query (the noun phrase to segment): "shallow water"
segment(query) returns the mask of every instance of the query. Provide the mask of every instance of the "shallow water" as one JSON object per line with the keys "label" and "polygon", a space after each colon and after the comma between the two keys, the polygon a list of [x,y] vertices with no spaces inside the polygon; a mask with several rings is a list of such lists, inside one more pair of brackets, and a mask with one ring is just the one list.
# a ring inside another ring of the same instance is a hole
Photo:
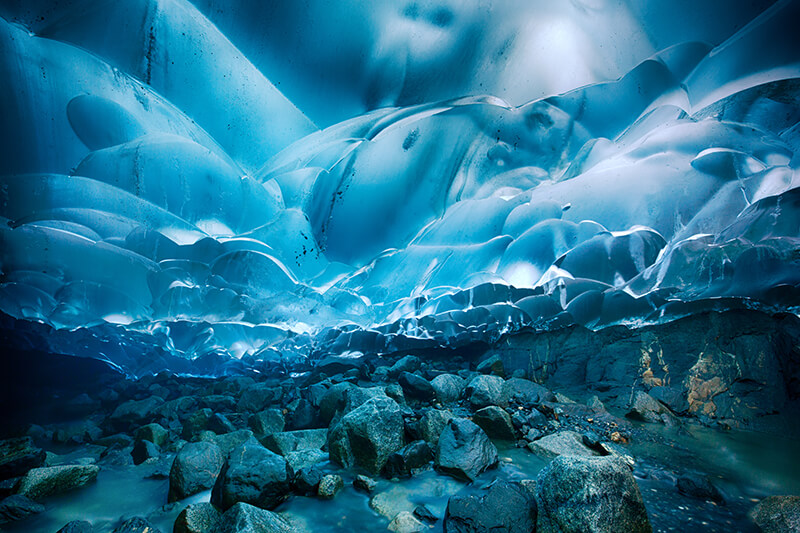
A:
{"label": "shallow water", "polygon": [[[655,532],[688,531],[726,532],[731,531],[756,531],[746,515],[758,499],[775,494],[800,494],[800,465],[796,460],[800,447],[800,441],[747,431],[722,431],[686,423],[681,429],[638,423],[638,429],[647,429],[654,439],[635,439],[626,449],[638,460],[635,472]],[[369,529],[383,530],[390,520],[375,510],[382,510],[388,516],[425,504],[436,516],[443,517],[449,497],[455,494],[476,492],[495,479],[517,480],[534,478],[549,461],[511,443],[496,442],[501,460],[498,468],[485,473],[472,484],[464,483],[428,470],[408,480],[381,480],[371,496],[352,488],[352,476],[345,474],[345,486],[332,501],[308,497],[294,497],[276,509],[294,524],[309,531],[323,533]],[[147,478],[155,469],[151,464],[137,467],[103,466],[96,483],[71,493],[45,499],[46,512],[23,521],[3,526],[3,532],[52,533],[71,520],[85,519],[93,523],[96,531],[111,531],[122,517],[145,516],[165,533],[171,531],[176,516],[185,505],[210,500],[210,490],[173,505],[165,505],[168,488],[168,480]],[[726,497],[726,505],[719,505],[686,497],[675,489],[676,475],[693,471],[707,474]],[[75,462],[87,453],[85,448],[57,457],[61,463]],[[336,467],[326,462],[322,469],[334,472]],[[440,520],[431,531],[442,531]]]}

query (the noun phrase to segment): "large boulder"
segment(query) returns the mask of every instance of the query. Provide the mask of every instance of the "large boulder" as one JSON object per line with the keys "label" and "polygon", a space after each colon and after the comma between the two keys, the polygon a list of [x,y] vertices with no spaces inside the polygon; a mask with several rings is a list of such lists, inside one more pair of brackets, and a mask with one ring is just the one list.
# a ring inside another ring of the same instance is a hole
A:
{"label": "large boulder", "polygon": [[211,503],[225,511],[240,501],[266,509],[274,508],[289,496],[294,475],[291,468],[283,457],[267,449],[255,440],[251,439],[233,450],[223,466],[212,490]]}
{"label": "large boulder", "polygon": [[241,394],[237,407],[240,412],[258,412],[263,410],[273,403],[279,400],[281,396],[281,389],[269,383],[257,383],[247,387]]}
{"label": "large boulder", "polygon": [[33,441],[30,437],[24,437],[0,441],[0,480],[9,479],[23,475],[29,470],[43,465],[46,457],[46,452],[43,450],[34,446]]}
{"label": "large boulder", "polygon": [[634,397],[629,411],[625,416],[635,420],[673,425],[677,424],[678,420],[672,412],[663,404],[645,392],[637,391]]}
{"label": "large boulder", "polygon": [[238,503],[233,506],[223,515],[219,529],[214,530],[219,533],[292,533],[296,531],[287,521],[278,514],[243,503]]}
{"label": "large boulder", "polygon": [[491,375],[479,375],[472,379],[465,388],[465,396],[470,405],[473,409],[480,409],[491,405],[504,406],[508,403],[503,392],[504,379]]}
{"label": "large boulder", "polygon": [[24,519],[31,515],[40,513],[45,511],[44,505],[40,504],[25,496],[19,495],[12,495],[0,501],[0,524]]}
{"label": "large boulder", "polygon": [[251,415],[248,422],[250,427],[255,435],[260,439],[271,434],[283,431],[285,426],[285,419],[283,413],[278,408],[269,408]]}
{"label": "large boulder", "polygon": [[329,451],[332,460],[345,467],[359,467],[374,475],[381,472],[389,456],[404,446],[404,424],[400,408],[394,400],[383,395],[369,400],[359,407],[345,415],[331,431],[329,441]]}
{"label": "large boulder", "polygon": [[302,430],[273,433],[265,437],[263,441],[264,445],[269,449],[281,455],[285,456],[292,452],[311,450],[319,450],[323,448],[327,441],[327,429],[310,429]]}
{"label": "large boulder", "polygon": [[398,477],[409,477],[429,466],[430,461],[433,459],[433,452],[429,444],[423,440],[419,440],[411,443],[400,450],[390,455],[384,468],[384,475],[391,478]]}
{"label": "large boulder", "polygon": [[484,430],[488,437],[503,440],[513,440],[515,437],[514,427],[510,415],[502,408],[495,406],[489,406],[477,411],[473,417],[473,421]]}
{"label": "large boulder", "polygon": [[600,454],[585,445],[583,436],[577,432],[571,431],[564,431],[548,435],[528,444],[528,448],[535,454],[545,457],[553,457],[561,455],[576,456],[595,456]]}
{"label": "large boulder", "polygon": [[430,382],[435,392],[436,397],[438,401],[444,404],[449,404],[458,401],[465,387],[465,380],[458,376],[451,374],[442,374],[437,376]]}
{"label": "large boulder", "polygon": [[18,483],[16,492],[21,495],[36,500],[52,495],[59,494],[82,487],[94,481],[100,471],[100,467],[93,465],[64,465],[59,466],[35,468],[29,471]]}
{"label": "large boulder", "polygon": [[536,529],[536,504],[534,496],[518,483],[502,481],[493,482],[484,494],[476,495],[455,495],[449,499],[444,520],[444,533],[486,533],[498,531],[510,533],[530,533]]}
{"label": "large boulder", "polygon": [[436,468],[442,472],[457,478],[471,481],[483,472],[497,465],[499,459],[497,450],[481,428],[474,423],[465,419],[455,418],[450,420],[440,436],[436,450],[435,463]]}
{"label": "large boulder", "polygon": [[111,425],[118,430],[125,430],[143,424],[149,423],[157,416],[157,412],[164,402],[162,398],[155,396],[151,396],[142,400],[131,400],[118,405],[108,419]]}
{"label": "large boulder", "polygon": [[173,527],[173,533],[209,533],[220,530],[221,525],[221,519],[222,515],[214,506],[209,503],[199,503],[187,506],[177,517]]}
{"label": "large boulder", "polygon": [[220,448],[216,444],[202,441],[184,445],[178,453],[173,461],[169,476],[169,484],[168,501],[172,502],[183,499],[194,494],[213,487],[224,462],[224,456]]}
{"label": "large boulder", "polygon": [[134,465],[139,465],[150,459],[157,458],[161,452],[158,446],[149,440],[137,440],[134,444],[131,454]]}
{"label": "large boulder", "polygon": [[552,402],[556,399],[554,394],[547,388],[539,384],[523,378],[512,378],[504,382],[503,389],[503,395],[509,402],[528,407],[536,406],[544,402]]}
{"label": "large boulder", "polygon": [[159,447],[163,447],[169,442],[169,433],[164,427],[156,423],[151,423],[137,429],[134,435],[136,440],[142,440],[151,442]]}
{"label": "large boulder", "polygon": [[772,533],[795,532],[800,531],[800,496],[770,496],[760,501],[751,512],[749,516],[764,533]]}
{"label": "large boulder", "polygon": [[430,444],[434,446],[438,443],[439,437],[449,421],[453,418],[453,413],[447,410],[428,409],[419,420],[419,429],[422,438]]}
{"label": "large boulder", "polygon": [[538,508],[537,533],[568,533],[572,532],[611,533],[623,531],[633,533],[648,533],[652,531],[641,494],[629,467],[622,459],[615,457],[593,457],[559,456],[543,469],[537,478],[536,499]]}
{"label": "large boulder", "polygon": [[405,397],[411,399],[426,402],[432,401],[435,397],[435,390],[429,381],[419,375],[408,372],[402,372],[398,378],[398,383],[402,388]]}

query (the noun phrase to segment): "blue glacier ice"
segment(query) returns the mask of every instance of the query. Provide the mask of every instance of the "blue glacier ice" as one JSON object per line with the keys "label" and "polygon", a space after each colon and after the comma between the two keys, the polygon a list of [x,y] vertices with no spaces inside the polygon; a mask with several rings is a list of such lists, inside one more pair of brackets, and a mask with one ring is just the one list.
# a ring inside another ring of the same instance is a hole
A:
{"label": "blue glacier ice", "polygon": [[800,302],[800,56],[800,0],[680,0],[654,5],[631,1],[575,0],[561,2],[345,1],[154,0],[104,1],[0,0],[0,320],[7,343],[104,360],[134,375],[163,369],[212,374],[259,361],[311,359],[330,352],[385,352],[490,342],[509,332],[577,324],[592,328],[655,323],[710,309],[745,308],[797,312]]}

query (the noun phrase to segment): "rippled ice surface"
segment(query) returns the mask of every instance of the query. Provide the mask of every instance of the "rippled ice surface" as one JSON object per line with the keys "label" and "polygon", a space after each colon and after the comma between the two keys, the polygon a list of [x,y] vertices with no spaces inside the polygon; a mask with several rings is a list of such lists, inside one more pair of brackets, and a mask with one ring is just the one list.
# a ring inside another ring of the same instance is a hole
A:
{"label": "rippled ice surface", "polygon": [[[665,429],[661,426],[646,425],[646,429],[664,438],[648,442],[634,440],[627,450],[637,458],[636,477],[655,531],[686,531],[688,527],[698,531],[756,531],[746,516],[756,500],[772,494],[797,494],[800,490],[800,466],[795,459],[799,450],[796,441],[745,431],[722,432],[694,425],[686,425],[684,430]],[[143,478],[154,470],[144,465],[132,468],[103,467],[96,483],[73,493],[45,500],[47,511],[28,520],[5,526],[3,530],[13,532],[52,533],[71,520],[88,519],[98,530],[110,530],[120,516],[145,515],[164,532],[171,531],[174,520],[184,505],[209,500],[210,490],[165,508],[168,481]],[[439,517],[443,517],[448,497],[457,492],[471,492],[497,478],[517,480],[534,478],[548,461],[525,450],[498,442],[502,466],[484,474],[473,484],[469,485],[429,471],[399,482],[381,480],[374,494],[386,493],[385,505],[394,512],[411,511],[417,505],[426,504]],[[352,478],[346,476],[345,488],[332,501],[295,496],[276,510],[297,524],[318,533],[385,527],[390,522],[370,508],[368,496],[352,488]],[[677,492],[670,470],[677,468],[708,474],[724,495],[728,503],[724,507],[684,497]],[[440,521],[432,531],[441,531],[442,525]]]}
{"label": "rippled ice surface", "polygon": [[754,307],[795,311],[798,304],[800,45],[794,23],[800,16],[798,0],[670,2],[668,6],[601,0],[465,3],[442,0],[418,2],[280,2],[159,0],[62,2],[0,2],[0,133],[0,310],[14,345],[106,359],[135,375],[165,368],[222,374],[231,360],[296,360],[329,351],[381,352],[493,340],[509,330],[576,324],[597,328],[616,323],[639,325],[712,308]]}

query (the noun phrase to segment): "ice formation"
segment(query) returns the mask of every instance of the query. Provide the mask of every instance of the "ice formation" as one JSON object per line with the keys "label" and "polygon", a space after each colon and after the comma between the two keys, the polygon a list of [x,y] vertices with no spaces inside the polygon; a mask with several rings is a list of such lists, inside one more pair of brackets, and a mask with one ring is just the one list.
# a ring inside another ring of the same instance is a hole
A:
{"label": "ice formation", "polygon": [[2,0],[0,4],[0,124],[3,139],[0,163],[0,306],[6,341],[20,346],[101,358],[133,374],[168,368],[199,373],[223,373],[230,365],[349,352],[377,352],[489,342],[517,329],[652,323],[703,310],[743,306],[794,312],[800,302],[800,102],[800,0],[650,3],[600,0],[509,2],[263,2],[216,0],[38,1]]}

